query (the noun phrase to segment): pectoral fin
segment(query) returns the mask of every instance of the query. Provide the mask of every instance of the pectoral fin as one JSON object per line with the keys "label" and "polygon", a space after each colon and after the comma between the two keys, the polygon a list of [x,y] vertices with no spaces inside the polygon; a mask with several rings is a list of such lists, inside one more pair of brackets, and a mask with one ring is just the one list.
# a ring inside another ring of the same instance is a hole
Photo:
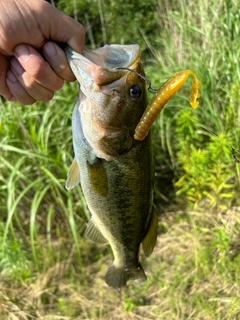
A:
{"label": "pectoral fin", "polygon": [[157,215],[155,210],[153,209],[148,231],[142,242],[142,246],[144,253],[146,257],[150,256],[155,246],[157,238],[158,226],[158,220]]}
{"label": "pectoral fin", "polygon": [[67,175],[67,178],[65,186],[66,189],[69,190],[73,188],[79,184],[80,182],[80,173],[78,165],[76,160],[75,157],[71,165]]}
{"label": "pectoral fin", "polygon": [[101,232],[96,226],[93,220],[91,219],[88,224],[86,229],[85,234],[86,237],[93,242],[98,243],[105,244],[103,243],[108,243],[108,242],[104,236],[103,236]]}
{"label": "pectoral fin", "polygon": [[95,156],[94,161],[87,161],[87,166],[90,180],[92,188],[96,192],[100,195],[105,197],[106,196],[108,195],[108,181],[106,171],[101,160]]}

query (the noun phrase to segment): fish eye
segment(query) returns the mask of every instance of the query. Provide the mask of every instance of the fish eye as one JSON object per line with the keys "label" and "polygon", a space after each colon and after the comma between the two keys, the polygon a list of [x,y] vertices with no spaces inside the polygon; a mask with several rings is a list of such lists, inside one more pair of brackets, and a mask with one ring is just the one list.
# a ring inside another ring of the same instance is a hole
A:
{"label": "fish eye", "polygon": [[140,97],[142,93],[142,87],[138,84],[130,88],[129,92],[132,99],[135,100],[139,98],[140,98]]}

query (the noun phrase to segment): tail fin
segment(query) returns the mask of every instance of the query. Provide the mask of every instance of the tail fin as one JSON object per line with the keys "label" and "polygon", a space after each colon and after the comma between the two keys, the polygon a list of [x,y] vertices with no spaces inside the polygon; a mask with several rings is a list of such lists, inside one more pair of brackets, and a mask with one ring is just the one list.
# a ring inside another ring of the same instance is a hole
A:
{"label": "tail fin", "polygon": [[120,291],[121,287],[127,286],[126,285],[128,280],[140,279],[144,280],[148,279],[147,278],[143,269],[141,265],[134,269],[121,268],[117,268],[113,263],[109,268],[105,277],[105,280],[108,285],[113,288],[119,291]]}

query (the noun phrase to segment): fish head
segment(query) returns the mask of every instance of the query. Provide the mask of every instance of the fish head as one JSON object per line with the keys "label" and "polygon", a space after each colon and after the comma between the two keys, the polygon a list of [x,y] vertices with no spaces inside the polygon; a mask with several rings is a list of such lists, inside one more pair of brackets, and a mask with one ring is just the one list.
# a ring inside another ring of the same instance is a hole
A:
{"label": "fish head", "polygon": [[140,60],[140,49],[138,45],[106,45],[103,47],[93,50],[85,48],[82,55],[75,52],[69,47],[65,50],[68,58],[69,63],[79,83],[80,87],[78,110],[81,128],[81,132],[84,137],[83,139],[87,145],[96,156],[109,161],[127,152],[137,143],[133,137],[135,129],[146,107],[145,80],[133,72],[126,70],[115,68],[129,68],[144,76],[144,72]]}

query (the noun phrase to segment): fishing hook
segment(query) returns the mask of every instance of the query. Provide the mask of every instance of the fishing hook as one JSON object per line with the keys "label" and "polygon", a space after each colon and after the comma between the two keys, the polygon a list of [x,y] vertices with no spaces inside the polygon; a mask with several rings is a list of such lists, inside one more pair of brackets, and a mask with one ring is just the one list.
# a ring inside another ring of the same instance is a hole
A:
{"label": "fishing hook", "polygon": [[159,91],[152,88],[151,87],[151,82],[150,80],[139,73],[132,69],[124,67],[117,67],[113,69],[120,69],[129,71],[134,73],[143,79],[148,83],[148,87],[147,90],[152,93],[156,93],[155,94]]}

